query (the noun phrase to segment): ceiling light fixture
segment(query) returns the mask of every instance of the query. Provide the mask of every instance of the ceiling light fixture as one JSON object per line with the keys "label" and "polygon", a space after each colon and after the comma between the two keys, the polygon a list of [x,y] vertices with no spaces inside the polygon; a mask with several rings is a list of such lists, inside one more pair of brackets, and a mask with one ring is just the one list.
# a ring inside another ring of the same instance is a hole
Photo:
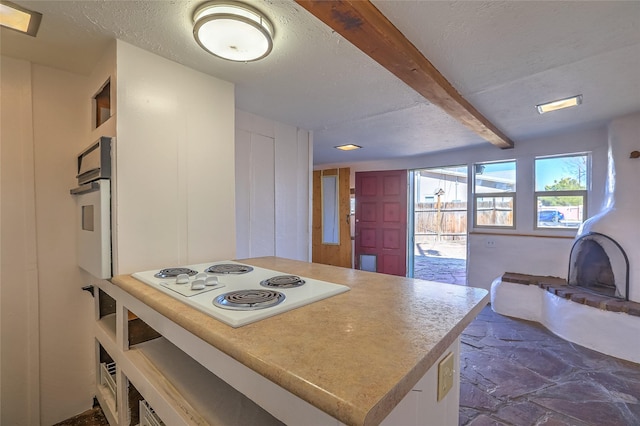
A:
{"label": "ceiling light fixture", "polygon": [[42,13],[35,12],[24,8],[8,1],[2,1],[0,4],[0,26],[1,26],[20,32],[35,37],[38,31],[42,17]]}
{"label": "ceiling light fixture", "polygon": [[267,56],[272,51],[274,30],[270,21],[259,11],[245,4],[233,1],[214,1],[203,4],[195,11],[193,19],[194,23],[193,33],[196,40],[203,49],[214,55],[227,60],[242,62],[256,61]]}
{"label": "ceiling light fixture", "polygon": [[578,95],[572,97],[554,101],[542,104],[536,106],[538,113],[541,114],[562,109],[576,106],[582,104],[582,95]]}
{"label": "ceiling light fixture", "polygon": [[363,147],[357,145],[351,144],[344,144],[346,145],[335,146],[334,148],[345,151],[355,150]]}

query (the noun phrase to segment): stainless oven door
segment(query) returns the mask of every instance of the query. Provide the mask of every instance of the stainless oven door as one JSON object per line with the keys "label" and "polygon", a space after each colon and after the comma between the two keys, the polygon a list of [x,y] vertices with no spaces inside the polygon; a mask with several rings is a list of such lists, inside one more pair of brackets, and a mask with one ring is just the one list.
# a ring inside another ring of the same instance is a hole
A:
{"label": "stainless oven door", "polygon": [[76,236],[77,242],[76,246],[78,266],[97,278],[106,279],[111,278],[112,274],[111,257],[111,232],[110,181],[106,179],[100,179],[71,190],[76,200],[76,213],[77,217]]}

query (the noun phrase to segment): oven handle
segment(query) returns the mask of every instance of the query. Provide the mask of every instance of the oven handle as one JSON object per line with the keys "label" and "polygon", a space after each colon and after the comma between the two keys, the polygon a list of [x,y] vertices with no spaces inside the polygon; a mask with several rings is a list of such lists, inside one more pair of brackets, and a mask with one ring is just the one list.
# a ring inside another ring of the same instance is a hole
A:
{"label": "oven handle", "polygon": [[100,182],[98,181],[93,181],[75,188],[71,189],[70,192],[71,195],[79,195],[92,192],[97,191],[100,189]]}

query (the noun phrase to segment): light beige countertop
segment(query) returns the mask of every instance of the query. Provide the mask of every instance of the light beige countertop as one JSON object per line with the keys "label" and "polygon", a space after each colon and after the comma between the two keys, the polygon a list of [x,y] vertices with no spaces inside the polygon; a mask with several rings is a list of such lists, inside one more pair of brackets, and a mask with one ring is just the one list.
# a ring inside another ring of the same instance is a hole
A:
{"label": "light beige countertop", "polygon": [[112,279],[113,283],[198,337],[255,371],[346,424],[364,425],[380,423],[439,358],[488,302],[488,292],[483,289],[445,284],[271,257],[238,260],[242,263],[349,286],[351,291],[238,328],[232,328],[129,276],[117,276]]}

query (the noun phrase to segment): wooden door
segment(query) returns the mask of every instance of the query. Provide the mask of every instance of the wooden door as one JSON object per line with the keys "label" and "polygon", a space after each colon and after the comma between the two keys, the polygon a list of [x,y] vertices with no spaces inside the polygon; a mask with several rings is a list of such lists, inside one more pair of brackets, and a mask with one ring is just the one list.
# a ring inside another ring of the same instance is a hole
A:
{"label": "wooden door", "polygon": [[389,171],[363,172],[356,173],[355,194],[356,203],[355,220],[355,268],[402,276],[406,276],[407,256],[407,170],[402,170]]}
{"label": "wooden door", "polygon": [[[350,168],[345,168],[314,171],[313,178],[312,258],[312,262],[352,268],[352,248],[350,226]],[[334,243],[323,242],[323,178],[325,177],[335,176],[337,180],[337,202],[338,208],[337,212],[338,238]]]}

